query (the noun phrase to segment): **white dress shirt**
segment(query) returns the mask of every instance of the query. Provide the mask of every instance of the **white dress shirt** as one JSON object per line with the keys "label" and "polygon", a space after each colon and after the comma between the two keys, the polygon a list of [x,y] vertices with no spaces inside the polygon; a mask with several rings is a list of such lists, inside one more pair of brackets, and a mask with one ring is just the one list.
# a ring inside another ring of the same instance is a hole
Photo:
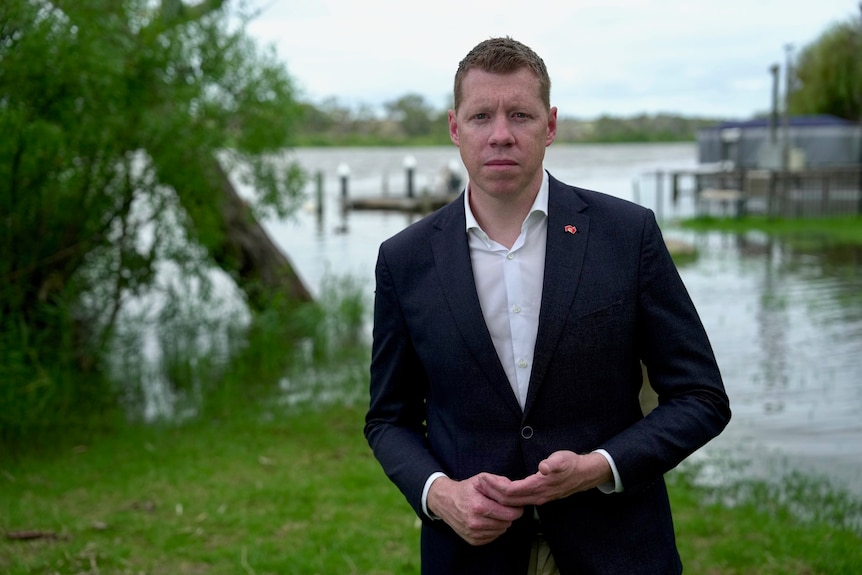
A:
{"label": "white dress shirt", "polygon": [[548,177],[546,172],[543,183],[531,208],[522,225],[520,234],[510,249],[490,238],[480,227],[469,206],[469,189],[465,195],[466,224],[473,274],[484,319],[507,377],[522,410],[525,406],[537,334],[543,284],[546,243],[548,192]]}
{"label": "white dress shirt", "polygon": [[[524,410],[531,373],[538,327],[544,276],[549,188],[548,173],[543,171],[543,181],[532,206],[522,225],[520,234],[510,249],[490,238],[480,227],[470,207],[470,195],[469,182],[464,196],[467,234],[474,278],[483,315],[498,356],[520,406]],[[614,482],[599,487],[605,494],[623,489],[613,458],[605,450],[595,450],[608,460],[614,475]],[[432,482],[445,474],[435,472],[426,482],[422,497],[423,510],[430,516],[426,503],[428,491]]]}

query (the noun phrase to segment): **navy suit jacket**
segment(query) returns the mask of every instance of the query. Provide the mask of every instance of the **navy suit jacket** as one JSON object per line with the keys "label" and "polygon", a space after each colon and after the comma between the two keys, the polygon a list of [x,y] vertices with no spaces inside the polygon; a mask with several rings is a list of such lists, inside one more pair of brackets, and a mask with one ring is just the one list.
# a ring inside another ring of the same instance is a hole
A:
{"label": "navy suit jacket", "polygon": [[[382,243],[377,261],[370,396],[365,434],[382,467],[423,520],[421,541],[423,574],[525,574],[534,527],[532,509],[497,540],[484,546],[469,546],[443,522],[428,519],[421,509],[421,494],[427,478],[438,470],[459,481],[484,471],[519,479],[536,472],[539,462],[558,449],[584,453],[603,448],[614,457],[625,491],[607,495],[595,489],[538,507],[542,528],[561,573],[662,574],[681,572],[663,474],[719,433],[730,419],[729,404],[707,335],[669,254],[651,210],[593,191],[568,186],[550,177],[545,274],[532,373],[525,407],[522,411],[506,377],[483,318],[473,276],[466,232],[463,196]],[[639,406],[643,362],[660,405],[645,417]]]}

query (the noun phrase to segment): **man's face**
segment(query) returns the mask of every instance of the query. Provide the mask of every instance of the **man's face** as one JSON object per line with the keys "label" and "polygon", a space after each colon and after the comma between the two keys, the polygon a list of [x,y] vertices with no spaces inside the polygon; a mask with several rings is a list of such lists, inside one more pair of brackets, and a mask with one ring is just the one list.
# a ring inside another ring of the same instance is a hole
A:
{"label": "man's face", "polygon": [[539,94],[538,80],[527,67],[510,74],[496,74],[474,69],[467,72],[461,86],[462,99],[457,111],[449,111],[449,136],[457,147],[470,177],[471,193],[484,194],[500,200],[521,198],[536,194],[542,180],[542,164],[546,147],[552,143],[556,134],[556,108],[547,109]]}

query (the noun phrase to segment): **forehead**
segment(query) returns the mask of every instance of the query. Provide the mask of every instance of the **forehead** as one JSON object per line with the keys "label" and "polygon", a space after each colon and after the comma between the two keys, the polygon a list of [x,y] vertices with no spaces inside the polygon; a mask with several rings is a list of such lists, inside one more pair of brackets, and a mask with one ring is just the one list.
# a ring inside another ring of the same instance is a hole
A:
{"label": "forehead", "polygon": [[471,69],[465,74],[461,86],[461,105],[473,106],[502,101],[512,104],[543,106],[540,90],[540,83],[538,77],[528,68],[524,67],[510,73],[494,73],[479,69]]}

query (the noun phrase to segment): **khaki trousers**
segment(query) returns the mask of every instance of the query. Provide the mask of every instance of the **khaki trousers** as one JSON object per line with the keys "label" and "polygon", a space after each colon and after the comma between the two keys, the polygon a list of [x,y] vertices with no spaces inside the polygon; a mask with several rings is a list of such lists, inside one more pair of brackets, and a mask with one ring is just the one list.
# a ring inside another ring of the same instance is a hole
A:
{"label": "khaki trousers", "polygon": [[560,575],[549,546],[547,542],[541,534],[535,536],[535,539],[532,548],[530,562],[527,575]]}

